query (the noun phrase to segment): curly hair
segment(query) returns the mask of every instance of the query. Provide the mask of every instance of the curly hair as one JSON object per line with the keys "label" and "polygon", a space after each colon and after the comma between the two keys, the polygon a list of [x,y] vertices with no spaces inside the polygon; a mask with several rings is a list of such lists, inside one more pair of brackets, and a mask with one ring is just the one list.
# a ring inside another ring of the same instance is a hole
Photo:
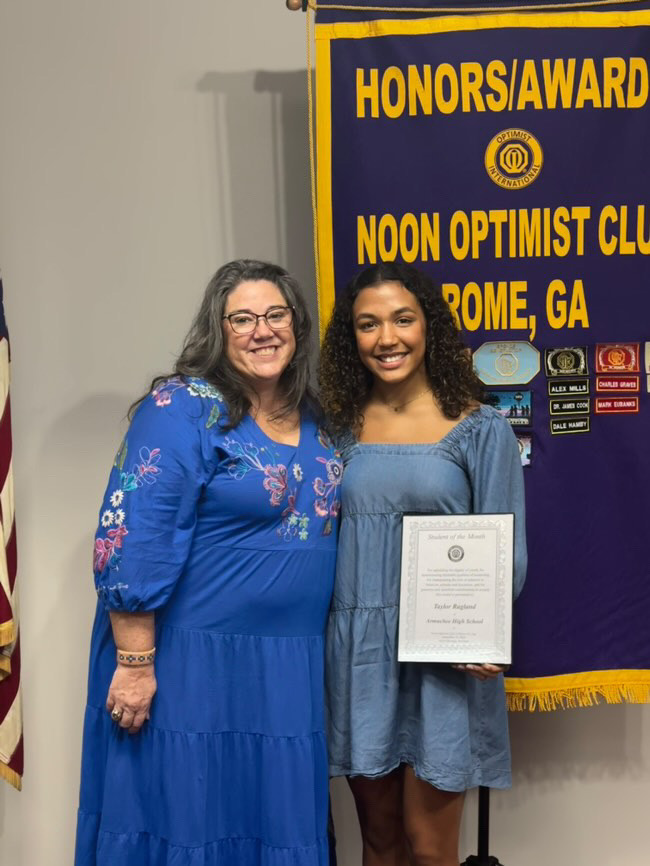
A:
{"label": "curly hair", "polygon": [[361,361],[358,353],[353,320],[353,304],[362,290],[389,281],[398,282],[414,295],[425,316],[426,332],[425,369],[430,386],[445,416],[454,419],[470,406],[483,398],[483,388],[473,369],[470,353],[464,346],[448,305],[442,295],[441,290],[428,276],[412,266],[400,263],[381,263],[363,270],[351,281],[338,299],[326,330],[320,356],[319,377],[321,404],[328,417],[332,432],[339,434],[351,431],[358,433],[363,423],[363,410],[369,396],[374,377]]}
{"label": "curly hair", "polygon": [[178,376],[185,381],[192,377],[203,378],[218,389],[224,397],[228,411],[226,419],[220,423],[224,430],[232,429],[239,424],[251,406],[247,382],[228,360],[222,322],[228,296],[244,281],[268,281],[275,285],[293,311],[293,328],[296,344],[294,356],[279,380],[284,402],[273,417],[278,419],[287,416],[304,402],[313,411],[318,410],[319,405],[310,385],[310,344],[311,322],[308,310],[297,281],[282,267],[258,260],[240,259],[228,263],[219,268],[208,284],[199,309],[184,342],[172,372],[154,377],[148,391],[132,404],[127,415],[130,420],[139,405],[156,386],[173,376]]}

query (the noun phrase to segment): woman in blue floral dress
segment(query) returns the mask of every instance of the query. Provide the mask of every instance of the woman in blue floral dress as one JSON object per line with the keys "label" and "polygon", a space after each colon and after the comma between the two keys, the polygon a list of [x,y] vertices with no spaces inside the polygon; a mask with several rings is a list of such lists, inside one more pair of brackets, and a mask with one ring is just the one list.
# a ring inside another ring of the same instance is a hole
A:
{"label": "woman in blue floral dress", "polygon": [[92,638],[75,866],[325,866],[328,861],[327,839],[328,775],[323,716],[323,635],[334,577],[341,459],[318,424],[317,408],[308,391],[309,318],[294,280],[278,266],[239,260],[221,267],[209,285],[172,377],[158,379],[133,412],[131,426],[117,454],[100,513],[94,564],[99,600]]}

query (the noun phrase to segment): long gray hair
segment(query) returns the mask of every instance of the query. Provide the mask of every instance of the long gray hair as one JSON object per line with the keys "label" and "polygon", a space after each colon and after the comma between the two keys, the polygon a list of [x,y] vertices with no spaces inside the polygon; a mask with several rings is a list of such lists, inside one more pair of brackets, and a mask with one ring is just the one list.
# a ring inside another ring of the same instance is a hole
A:
{"label": "long gray hair", "polygon": [[228,416],[224,421],[223,428],[228,430],[237,427],[252,405],[247,393],[248,383],[229,361],[225,349],[223,322],[228,295],[244,281],[268,281],[277,286],[288,306],[293,308],[293,329],[296,345],[295,354],[279,380],[283,401],[274,418],[279,419],[298,409],[305,400],[312,411],[317,410],[317,402],[310,385],[310,344],[311,320],[298,283],[288,272],[279,266],[255,260],[239,259],[223,265],[214,275],[208,284],[199,310],[184,341],[182,349],[171,374],[158,376],[153,379],[149,391],[130,406],[128,417],[132,418],[136,408],[157,385],[174,375],[184,378],[195,377],[205,379],[222,393],[228,408]]}

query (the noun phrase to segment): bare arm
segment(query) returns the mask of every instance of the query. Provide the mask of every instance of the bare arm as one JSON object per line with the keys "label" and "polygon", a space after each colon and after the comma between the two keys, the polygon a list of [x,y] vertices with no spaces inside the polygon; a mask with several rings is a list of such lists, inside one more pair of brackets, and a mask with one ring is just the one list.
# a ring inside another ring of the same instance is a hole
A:
{"label": "bare arm", "polygon": [[[122,714],[118,724],[132,733],[137,733],[149,715],[149,710],[156,688],[154,665],[150,664],[140,667],[133,667],[117,664],[108,693],[106,705],[108,711],[121,710]],[[142,652],[154,648],[155,621],[153,613],[131,613],[111,612],[110,616],[114,639],[118,649],[133,652]]]}
{"label": "bare arm", "polygon": [[116,645],[119,649],[125,649],[131,651],[145,651],[151,649],[154,645],[154,613],[133,613],[111,612],[110,617],[113,634]]}

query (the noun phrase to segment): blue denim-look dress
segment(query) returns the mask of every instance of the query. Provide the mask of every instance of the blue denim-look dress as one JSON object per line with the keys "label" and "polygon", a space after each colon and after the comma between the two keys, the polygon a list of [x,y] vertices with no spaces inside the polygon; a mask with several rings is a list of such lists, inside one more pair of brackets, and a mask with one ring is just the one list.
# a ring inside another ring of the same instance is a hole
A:
{"label": "blue denim-look dress", "polygon": [[328,736],[331,775],[382,776],[403,763],[410,765],[419,777],[444,790],[461,791],[480,784],[503,789],[511,784],[510,757],[503,677],[482,682],[445,664],[397,663],[397,641],[401,534],[401,517],[404,512],[457,513],[515,512],[514,592],[516,597],[524,583],[526,564],[523,479],[517,442],[508,422],[489,406],[481,406],[435,445],[382,445],[358,443],[351,438],[343,446],[345,468],[342,489],[342,519],[334,594],[328,625],[326,648]]}

